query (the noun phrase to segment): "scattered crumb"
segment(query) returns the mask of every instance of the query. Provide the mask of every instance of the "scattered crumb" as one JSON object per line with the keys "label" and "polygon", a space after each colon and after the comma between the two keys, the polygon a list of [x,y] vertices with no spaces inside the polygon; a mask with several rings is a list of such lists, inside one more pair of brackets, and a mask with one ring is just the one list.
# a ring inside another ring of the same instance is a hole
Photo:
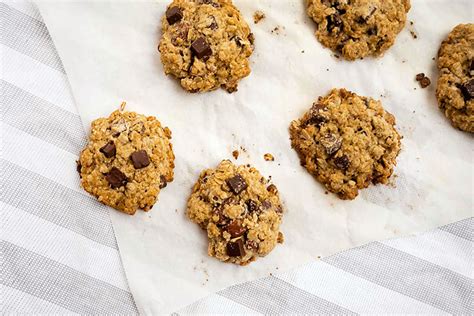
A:
{"label": "scattered crumb", "polygon": [[253,16],[255,25],[256,24],[259,23],[261,20],[265,18],[265,16],[264,12],[263,12],[259,10],[255,11],[255,12]]}
{"label": "scattered crumb", "polygon": [[276,267],[276,270],[280,269],[278,268],[280,267]]}
{"label": "scattered crumb", "polygon": [[175,209],[175,212],[178,213],[178,211],[179,210]]}
{"label": "scattered crumb", "polygon": [[240,147],[241,151],[243,152],[247,152],[246,148],[245,148],[241,146]]}
{"label": "scattered crumb", "polygon": [[303,51],[302,49],[301,53],[305,53],[304,49]]}
{"label": "scattered crumb", "polygon": [[325,191],[324,194],[328,195],[330,193],[327,191]]}
{"label": "scattered crumb", "polygon": [[273,161],[275,160],[273,155],[269,153],[265,153],[267,154],[264,154],[264,157],[265,161]]}
{"label": "scattered crumb", "polygon": [[321,259],[321,256],[317,256],[317,259]]}
{"label": "scattered crumb", "polygon": [[402,60],[402,63],[406,63],[406,60]]}
{"label": "scattered crumb", "polygon": [[281,30],[282,30],[283,27],[277,26],[275,28],[271,30],[272,35],[273,34],[275,34],[279,35]]}
{"label": "scattered crumb", "polygon": [[424,73],[418,73],[415,78],[420,84],[421,88],[425,88],[429,86],[431,84],[431,80],[427,77],[426,77]]}
{"label": "scattered crumb", "polygon": [[329,72],[329,69],[326,69],[327,72]]}
{"label": "scattered crumb", "polygon": [[239,156],[239,151],[238,150],[234,150],[232,153],[232,156],[235,157],[233,158],[237,160]]}
{"label": "scattered crumb", "polygon": [[332,55],[337,59],[341,58],[340,57],[340,56],[336,54]]}
{"label": "scattered crumb", "polygon": [[414,25],[414,22],[412,21],[410,21],[410,25]]}
{"label": "scattered crumb", "polygon": [[432,59],[434,62],[436,58],[434,57]]}
{"label": "scattered crumb", "polygon": [[273,274],[271,273],[268,274],[271,276],[273,276]]}
{"label": "scattered crumb", "polygon": [[410,31],[410,33],[414,39],[417,39],[418,38],[417,34],[413,31]]}

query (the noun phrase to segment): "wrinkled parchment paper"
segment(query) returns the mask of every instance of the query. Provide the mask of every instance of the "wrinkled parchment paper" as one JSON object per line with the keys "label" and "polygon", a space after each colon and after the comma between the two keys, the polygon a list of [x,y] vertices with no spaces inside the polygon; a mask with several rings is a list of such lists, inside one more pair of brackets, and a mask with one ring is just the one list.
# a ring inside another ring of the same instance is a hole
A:
{"label": "wrinkled parchment paper", "polygon": [[[161,192],[159,201],[149,213],[139,212],[133,217],[111,210],[111,215],[128,281],[140,311],[145,314],[171,312],[219,289],[297,266],[314,259],[372,241],[423,231],[471,216],[473,211],[473,136],[453,129],[438,108],[434,93],[437,75],[434,58],[441,41],[457,23],[473,21],[471,0],[414,1],[407,25],[390,51],[382,58],[348,62],[335,58],[331,51],[322,47],[313,35],[314,25],[305,14],[303,0],[235,0],[256,36],[256,48],[251,60],[253,73],[239,84],[239,92],[232,94],[220,90],[203,94],[187,94],[172,77],[165,77],[157,48],[160,32],[160,20],[169,1],[125,2],[109,1],[59,2],[40,2],[39,6],[66,69],[79,112],[87,129],[93,119],[107,115],[118,107],[123,100],[128,102],[127,109],[157,117],[172,130],[176,159],[175,180]],[[343,201],[330,194],[301,167],[296,153],[290,148],[288,129],[291,120],[301,116],[318,96],[325,95],[332,87],[344,87],[360,94],[381,99],[386,109],[396,116],[403,145],[391,186],[371,186],[352,201]],[[245,267],[222,263],[206,255],[207,239],[205,233],[185,217],[185,206],[192,187],[202,169],[216,166],[223,158],[232,158],[231,151],[244,147],[237,164],[252,163],[266,176],[271,176],[281,193],[286,209],[281,229],[285,235],[285,243],[279,246],[269,255]],[[421,89],[413,78],[422,71],[434,81],[428,89]],[[266,13],[266,19],[255,25],[251,16],[258,8]],[[263,154],[269,152],[275,156],[275,162],[264,162]],[[410,31],[419,36],[415,40]]]}

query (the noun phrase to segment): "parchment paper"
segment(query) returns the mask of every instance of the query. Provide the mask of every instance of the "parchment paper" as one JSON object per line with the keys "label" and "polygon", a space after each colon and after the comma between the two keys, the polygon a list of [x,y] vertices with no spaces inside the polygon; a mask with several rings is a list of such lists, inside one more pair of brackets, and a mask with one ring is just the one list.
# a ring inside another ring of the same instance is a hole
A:
{"label": "parchment paper", "polygon": [[[441,41],[457,23],[473,21],[471,0],[413,1],[407,26],[399,36],[395,46],[382,58],[348,62],[335,58],[331,51],[322,47],[313,35],[314,25],[305,14],[303,0],[235,0],[256,36],[256,48],[251,60],[253,73],[239,84],[239,92],[232,94],[220,90],[203,94],[187,94],[172,77],[165,77],[157,49],[160,31],[160,19],[169,1],[137,2],[40,2],[39,7],[63,61],[84,124],[88,131],[91,120],[110,114],[124,100],[128,102],[127,109],[156,116],[172,130],[176,159],[175,180],[161,192],[159,201],[149,213],[139,212],[133,217],[111,210],[111,215],[128,281],[140,311],[145,314],[171,312],[219,289],[297,266],[314,259],[372,241],[423,231],[471,216],[473,211],[473,136],[453,129],[438,108],[434,93],[437,75],[435,57]],[[381,99],[385,108],[396,116],[403,145],[391,186],[371,186],[352,201],[343,201],[330,194],[301,167],[296,153],[290,148],[288,129],[291,120],[301,116],[318,96],[325,95],[332,87],[344,87],[360,94]],[[236,163],[252,163],[266,176],[270,176],[278,187],[286,208],[282,228],[286,239],[271,254],[245,267],[222,263],[206,255],[207,239],[205,233],[185,217],[185,206],[192,187],[202,169],[216,166],[223,158],[231,158],[231,151],[242,147],[246,149]],[[413,78],[422,71],[434,81],[428,89],[421,89]],[[252,14],[259,8],[268,17],[256,26],[253,22]],[[265,162],[262,155],[268,152],[275,156],[275,162]],[[417,33],[415,40],[410,32]]]}

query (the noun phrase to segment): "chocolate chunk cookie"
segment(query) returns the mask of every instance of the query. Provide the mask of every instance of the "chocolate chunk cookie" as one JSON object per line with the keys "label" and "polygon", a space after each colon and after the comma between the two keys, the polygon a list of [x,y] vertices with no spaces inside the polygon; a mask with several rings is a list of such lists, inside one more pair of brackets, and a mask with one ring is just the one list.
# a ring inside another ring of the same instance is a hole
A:
{"label": "chocolate chunk cookie", "polygon": [[188,201],[187,210],[188,217],[206,231],[209,241],[208,254],[222,261],[245,265],[269,253],[277,243],[283,242],[283,236],[279,229],[282,218],[282,208],[277,189],[275,185],[271,184],[254,168],[248,165],[236,166],[228,160],[224,160],[214,169],[209,169],[202,172],[197,183],[194,185],[192,193]]}
{"label": "chocolate chunk cookie", "polygon": [[155,117],[142,115],[132,112],[115,111],[107,118],[101,118],[92,122],[90,139],[88,145],[81,153],[78,168],[81,178],[81,185],[88,192],[98,198],[99,201],[120,211],[133,215],[139,207],[147,212],[152,208],[161,189],[173,180],[174,156],[171,143],[171,131],[166,127],[162,127],[160,123]]}
{"label": "chocolate chunk cookie", "polygon": [[460,24],[453,29],[446,39],[442,43],[438,55],[438,62],[439,76],[436,94],[439,106],[444,112],[446,116],[451,122],[453,126],[467,132],[474,133],[474,24]]}
{"label": "chocolate chunk cookie", "polygon": [[404,27],[406,20],[406,15],[410,8],[410,4],[409,0],[307,0],[307,13],[316,23],[317,27],[316,31],[316,35],[319,40],[324,46],[328,47],[348,60],[353,60],[367,56],[380,56],[389,48],[394,44],[396,36]]}
{"label": "chocolate chunk cookie", "polygon": [[162,36],[159,47],[162,62],[166,74],[170,74],[179,79],[183,88],[191,92],[202,92],[216,89],[222,87],[229,92],[236,91],[240,79],[250,74],[249,58],[253,51],[253,36],[248,25],[230,0],[174,0],[169,6],[162,20]]}
{"label": "chocolate chunk cookie", "polygon": [[334,89],[325,97],[320,97],[303,117],[292,122],[290,126],[290,131],[292,146],[299,154],[302,165],[332,192],[336,193],[342,199],[354,199],[358,194],[358,189],[366,188],[371,183],[387,183],[396,163],[396,158],[400,150],[400,136],[394,127],[395,119],[393,115],[383,109],[381,102],[368,98],[359,96],[344,89]]}

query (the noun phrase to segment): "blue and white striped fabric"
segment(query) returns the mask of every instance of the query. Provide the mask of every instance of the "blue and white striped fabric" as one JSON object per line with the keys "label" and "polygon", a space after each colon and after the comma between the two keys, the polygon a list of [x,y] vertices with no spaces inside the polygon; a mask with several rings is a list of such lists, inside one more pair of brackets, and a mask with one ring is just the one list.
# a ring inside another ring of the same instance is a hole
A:
{"label": "blue and white striped fabric", "polygon": [[[47,30],[36,8],[29,2],[0,2],[1,30],[1,184],[0,200],[2,224],[0,245],[2,254],[1,287],[2,314],[137,314],[138,311],[128,287],[107,208],[81,190],[74,163],[87,138],[70,92],[66,75]],[[418,236],[373,243],[332,256],[297,269],[224,289],[181,310],[176,314],[212,313],[257,314],[351,314],[378,313],[474,314],[473,281],[474,218],[470,218]]]}

